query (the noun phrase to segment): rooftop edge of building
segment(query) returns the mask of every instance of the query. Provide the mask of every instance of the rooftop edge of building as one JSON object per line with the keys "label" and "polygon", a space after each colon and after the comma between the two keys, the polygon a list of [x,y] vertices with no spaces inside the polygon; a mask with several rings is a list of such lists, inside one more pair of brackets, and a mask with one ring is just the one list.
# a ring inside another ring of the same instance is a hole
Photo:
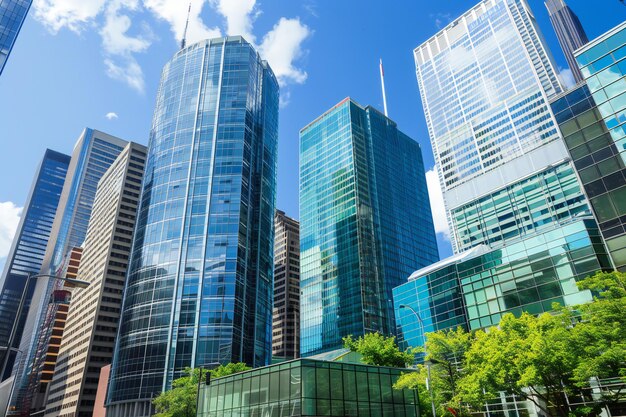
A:
{"label": "rooftop edge of building", "polygon": [[187,52],[191,48],[199,47],[197,45],[225,44],[228,43],[239,43],[246,44],[252,48],[255,52],[259,60],[263,65],[268,70],[272,77],[278,85],[278,81],[275,75],[273,70],[269,64],[267,60],[263,59],[254,45],[248,41],[241,35],[234,35],[232,36],[226,36],[211,38],[204,39],[187,45],[183,48],[178,50],[170,59],[170,60],[175,58],[180,55]]}
{"label": "rooftop edge of building", "polygon": [[595,222],[593,216],[587,213],[582,213],[582,215],[571,218],[561,222],[552,223],[549,227],[545,227],[530,235],[523,235],[515,237],[499,243],[492,246],[484,244],[478,245],[458,254],[456,254],[413,272],[406,281],[408,282],[413,281],[451,265],[459,263],[485,254],[492,251],[504,248],[504,247],[518,243],[526,239],[555,230],[569,224],[575,223],[579,221],[592,220]]}
{"label": "rooftop edge of building", "polygon": [[456,18],[451,21],[444,27],[439,30],[432,36],[421,43],[416,47],[413,50],[414,53],[426,46],[429,43],[434,40],[446,31],[459,24],[461,20],[471,15],[475,11],[480,9],[490,3],[492,5],[501,0],[483,0]]}
{"label": "rooftop edge of building", "polygon": [[621,23],[617,25],[593,39],[591,40],[580,48],[574,51],[573,52],[575,58],[576,58],[583,53],[592,48],[596,46],[605,39],[617,33],[626,28],[626,20]]}
{"label": "rooftop edge of building", "polygon": [[355,105],[361,109],[366,111],[371,110],[377,113],[381,116],[385,118],[390,122],[397,128],[397,123],[388,116],[376,108],[371,105],[362,105],[350,96],[348,96],[317,117],[302,128],[300,129],[299,133],[301,134],[315,124],[325,117],[337,108],[343,105],[347,102],[349,102]]}

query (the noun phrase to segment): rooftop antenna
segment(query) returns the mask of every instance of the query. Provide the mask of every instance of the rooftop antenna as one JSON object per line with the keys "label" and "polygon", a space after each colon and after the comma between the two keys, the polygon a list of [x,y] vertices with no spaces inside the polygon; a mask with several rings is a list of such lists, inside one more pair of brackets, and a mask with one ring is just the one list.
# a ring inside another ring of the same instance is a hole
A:
{"label": "rooftop antenna", "polygon": [[387,104],[386,97],[385,88],[384,75],[384,71],[383,66],[382,59],[380,59],[380,66],[379,64],[380,69],[380,73],[382,92],[384,109],[384,113],[387,118],[388,116]]}
{"label": "rooftop antenna", "polygon": [[183,36],[181,42],[181,50],[185,48],[186,44],[186,39],[189,22],[189,20],[191,9],[191,1],[190,1],[188,9],[188,13],[184,31]]}

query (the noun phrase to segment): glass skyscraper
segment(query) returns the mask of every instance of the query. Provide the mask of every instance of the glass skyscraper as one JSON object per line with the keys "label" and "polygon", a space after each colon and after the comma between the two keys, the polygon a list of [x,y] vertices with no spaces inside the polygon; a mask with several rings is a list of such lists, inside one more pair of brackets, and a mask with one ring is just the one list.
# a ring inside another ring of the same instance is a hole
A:
{"label": "glass skyscraper", "polygon": [[72,157],[57,216],[51,240],[46,252],[42,268],[42,273],[53,273],[60,267],[63,260],[71,248],[81,246],[85,238],[98,183],[101,178],[121,152],[128,142],[95,129],[85,128],[74,147]]}
{"label": "glass skyscraper", "polygon": [[577,16],[563,0],[546,0],[545,5],[548,11],[550,20],[557,36],[557,38],[562,49],[569,67],[576,83],[581,82],[583,78],[574,57],[574,51],[580,48],[588,42],[586,34]]}
{"label": "glass skyscraper", "polygon": [[342,337],[349,335],[359,336],[369,332],[393,333],[395,329],[392,302],[392,288],[404,282],[413,270],[439,260],[424,171],[420,145],[401,132],[393,121],[371,107],[362,107],[348,97],[300,131],[301,311],[301,355],[306,356],[342,347]]}
{"label": "glass skyscraper", "polygon": [[156,102],[141,196],[107,398],[107,416],[150,416],[151,399],[160,392],[170,388],[172,380],[181,376],[185,367],[212,366],[221,363],[242,361],[254,366],[268,365],[271,360],[272,302],[273,298],[273,250],[278,122],[279,86],[271,68],[242,37],[236,36],[203,41],[180,50],[164,67]]}
{"label": "glass skyscraper", "polygon": [[[563,91],[556,75],[556,70],[530,9],[525,0],[484,0],[414,50],[417,78],[434,155],[439,172],[455,252],[460,252],[472,246],[464,243],[459,231],[468,226],[457,221],[452,212],[456,209],[517,182],[567,158],[567,152],[563,144],[548,102],[548,98]],[[496,217],[493,228],[501,227],[506,218]]]}
{"label": "glass skyscraper", "polygon": [[[497,325],[503,313],[528,311],[535,314],[550,310],[553,302],[570,305],[590,300],[590,294],[578,291],[576,281],[599,270],[611,269],[611,264],[587,196],[578,175],[579,163],[571,158],[550,103],[563,93],[548,50],[525,0],[483,0],[414,51],[419,85],[434,153],[439,172],[456,255],[414,273],[409,282],[393,290],[399,337],[414,346],[423,344],[424,333],[461,326],[470,329]],[[424,324],[422,329],[416,313]]]}
{"label": "glass skyscraper", "polygon": [[[61,195],[70,160],[70,156],[47,149],[36,172],[34,181],[27,200],[25,204],[13,242],[5,264],[0,283],[0,346],[7,346],[12,326],[15,320],[18,320],[18,331],[14,339],[14,347],[18,348],[32,293],[31,288],[21,317],[16,318],[18,307],[28,276],[38,274],[41,268],[46,248]],[[12,369],[15,354],[12,353],[7,366],[7,374],[1,376],[3,381]],[[6,349],[0,355],[3,361]]]}
{"label": "glass skyscraper", "polygon": [[[96,130],[85,128],[74,148],[44,257],[40,273],[57,275],[64,259],[72,248],[81,246],[85,238],[97,186],[99,180],[117,157],[127,143],[126,141]],[[48,303],[56,281],[47,278],[39,278],[36,282],[31,305],[24,327],[20,345],[21,355],[13,370],[16,379],[15,388],[11,401],[13,405],[20,403],[28,384],[29,374],[37,360],[37,349],[41,326],[44,322]]]}
{"label": "glass skyscraper", "polygon": [[[408,282],[393,289],[399,343],[402,348],[423,346],[425,333],[454,328],[459,326],[469,331],[497,325],[504,313],[512,313],[518,316],[524,311],[535,315],[550,311],[554,302],[564,305],[575,305],[591,301],[593,297],[588,290],[580,291],[575,282],[600,270],[611,270],[611,265],[595,220],[589,216],[551,225],[535,235],[508,240],[508,245],[478,246],[413,273]],[[419,314],[423,324],[422,328],[414,314]]]}
{"label": "glass skyscraper", "polygon": [[0,0],[0,75],[2,74],[4,67],[12,49],[33,0]]}
{"label": "glass skyscraper", "polygon": [[573,157],[577,159],[576,163],[580,173],[610,253],[617,269],[626,271],[626,92],[626,21],[589,43],[584,47],[575,52],[575,56],[597,108],[575,117],[561,126],[569,146],[576,146]]}

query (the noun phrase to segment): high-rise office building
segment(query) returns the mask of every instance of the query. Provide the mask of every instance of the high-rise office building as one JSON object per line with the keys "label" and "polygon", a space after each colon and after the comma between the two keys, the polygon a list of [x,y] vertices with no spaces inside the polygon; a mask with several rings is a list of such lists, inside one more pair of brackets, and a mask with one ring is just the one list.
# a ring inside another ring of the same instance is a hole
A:
{"label": "high-rise office building", "polygon": [[236,36],[203,41],[180,50],[164,67],[155,109],[140,204],[107,397],[107,416],[150,416],[151,399],[160,392],[170,388],[172,380],[181,376],[185,367],[210,366],[240,360],[254,366],[267,365],[271,359],[273,280],[273,252],[279,87],[271,68],[242,37]]}
{"label": "high-rise office building", "polygon": [[[21,390],[19,398],[14,400],[15,409],[11,411],[20,415],[39,416],[43,415],[46,403],[46,393],[54,372],[63,336],[72,295],[71,287],[62,281],[56,281],[47,306],[43,321],[40,325],[39,334],[33,362],[29,364],[27,388]],[[73,279],[77,278],[83,251],[83,247],[74,247],[68,252],[55,276]]]}
{"label": "high-rise office building", "polygon": [[[36,172],[34,181],[24,207],[14,239],[6,261],[0,282],[0,346],[7,346],[13,324],[17,319],[18,324],[12,347],[17,348],[21,339],[22,331],[30,304],[34,285],[28,291],[26,300],[21,317],[17,317],[19,303],[26,285],[27,276],[38,274],[41,268],[64,183],[70,161],[70,156],[47,149]],[[16,354],[12,352],[7,360],[6,372],[1,379],[9,377]],[[4,364],[6,350],[0,353],[0,357]]]}
{"label": "high-rise office building", "polygon": [[300,131],[301,317],[301,354],[305,356],[342,347],[342,337],[349,335],[359,336],[369,332],[393,333],[395,329],[392,301],[392,288],[404,282],[414,270],[439,260],[420,145],[400,131],[393,121],[371,107],[363,107],[347,97]]}
{"label": "high-rise office building", "polygon": [[[555,103],[558,108],[571,107],[571,114],[563,113],[560,121],[565,139],[586,190],[606,243],[616,268],[622,271],[626,270],[626,79],[626,21],[593,40],[575,53],[575,57],[587,84],[589,92],[584,88],[574,92],[564,99],[569,103],[573,102],[584,103],[571,106]],[[590,93],[596,108],[582,111],[589,103],[582,97]]]}
{"label": "high-rise office building", "polygon": [[[514,224],[510,230],[513,213],[499,213],[501,200],[492,195],[527,177],[539,175],[548,167],[564,162],[568,157],[547,99],[562,91],[554,65],[526,0],[484,0],[414,50],[417,78],[430,137],[442,187],[454,250],[458,253],[477,245],[494,243],[501,230],[509,229],[501,235],[503,239],[528,233],[551,222],[561,220],[557,215],[537,222],[523,219],[524,224]],[[479,198],[485,201],[484,209],[496,210],[485,230],[479,222],[483,217],[476,209]],[[574,198],[570,212],[575,215],[581,202]],[[479,229],[484,235],[467,235]],[[554,212],[548,203],[547,211]]]}
{"label": "high-rise office building", "polygon": [[580,48],[588,42],[586,34],[577,16],[563,0],[546,0],[545,5],[548,11],[550,20],[557,36],[558,41],[562,49],[569,67],[576,83],[582,82],[583,78],[574,57],[574,51]]}
{"label": "high-rise office building", "polygon": [[461,326],[471,330],[497,324],[504,313],[539,313],[550,310],[553,302],[570,305],[592,299],[588,293],[578,291],[576,281],[599,270],[610,270],[611,264],[574,163],[568,152],[550,103],[562,93],[551,59],[525,0],[484,0],[415,50],[418,81],[435,156],[438,166],[456,255],[414,273],[410,281],[393,290],[399,337],[414,346],[423,344],[423,333]]}
{"label": "high-rise office building", "polygon": [[130,142],[104,175],[98,185],[84,247],[84,253],[78,273],[79,278],[91,283],[87,289],[75,292],[67,314],[63,343],[58,350],[57,364],[47,394],[45,416],[55,416],[92,417],[101,368],[111,363],[120,312],[124,282],[127,269],[146,155],[146,146]]}
{"label": "high-rise office building", "polygon": [[4,68],[29,9],[33,0],[2,0],[0,3],[0,76]]}
{"label": "high-rise office building", "polygon": [[288,216],[282,211],[277,210],[275,217],[274,257],[274,294],[273,317],[272,352],[274,357],[289,359],[298,358],[300,354],[300,251],[299,222]]}
{"label": "high-rise office building", "polygon": [[128,142],[113,136],[97,130],[86,128],[81,134],[74,147],[65,185],[63,191],[52,233],[50,243],[47,248],[42,268],[42,273],[49,273],[57,270],[66,255],[72,247],[81,246],[85,238],[98,182],[121,152]]}
{"label": "high-rise office building", "polygon": [[[99,131],[87,128],[83,131],[74,148],[48,242],[41,269],[42,274],[55,274],[62,265],[63,260],[71,248],[81,246],[85,237],[98,182],[128,142]],[[27,389],[30,369],[37,359],[36,348],[38,344],[40,324],[44,322],[48,303],[55,284],[53,279],[41,278],[36,281],[31,304],[25,324],[20,344],[21,355],[13,370],[16,379],[15,388],[11,402],[15,404],[23,395],[22,391]]]}

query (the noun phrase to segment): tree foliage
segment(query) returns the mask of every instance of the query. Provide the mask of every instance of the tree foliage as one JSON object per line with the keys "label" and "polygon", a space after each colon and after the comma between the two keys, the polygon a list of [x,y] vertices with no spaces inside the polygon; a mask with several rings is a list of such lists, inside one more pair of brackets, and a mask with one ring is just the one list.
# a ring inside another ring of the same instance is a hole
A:
{"label": "tree foliage", "polygon": [[391,336],[387,337],[377,332],[375,333],[369,333],[362,336],[355,340],[351,336],[343,337],[344,347],[361,355],[363,363],[371,365],[404,368],[413,364],[415,357],[416,349],[408,349],[402,352],[395,341],[395,337]]}
{"label": "tree foliage", "polygon": [[[459,402],[456,394],[458,390],[458,383],[464,374],[460,365],[468,348],[471,346],[472,338],[471,334],[459,328],[438,332],[428,333],[425,348],[426,353],[425,364],[418,365],[419,373],[404,373],[393,387],[397,389],[417,389],[420,397],[421,410],[427,415],[431,415],[430,397],[431,393],[437,408],[437,415],[444,415],[450,408],[456,411],[457,415],[464,414],[464,410]],[[430,378],[428,378],[429,371],[430,367]]]}
{"label": "tree foliage", "polygon": [[153,403],[157,412],[153,417],[195,417],[196,413],[198,386],[199,380],[205,378],[207,372],[211,372],[211,378],[217,378],[251,369],[244,363],[230,363],[225,365],[221,365],[216,368],[211,370],[186,368],[184,371],[185,376],[177,379],[172,382],[172,389],[164,392],[154,398]]}
{"label": "tree foliage", "polygon": [[248,365],[242,362],[236,363],[229,363],[225,365],[221,365],[216,368],[211,370],[211,378],[218,378],[245,371],[251,369]]}
{"label": "tree foliage", "polygon": [[[432,360],[430,384],[440,416],[451,408],[458,414],[481,410],[486,402],[499,396],[500,392],[513,394],[532,402],[547,415],[565,417],[573,415],[598,415],[605,406],[626,398],[621,390],[598,392],[592,397],[587,394],[587,406],[571,409],[566,396],[581,396],[592,380],[619,377],[626,383],[626,274],[617,272],[600,272],[577,283],[581,290],[590,290],[594,295],[594,302],[572,307],[564,307],[554,304],[552,312],[536,316],[525,313],[518,317],[506,313],[497,327],[468,333],[460,329],[427,334],[426,359]],[[427,372],[425,365],[421,365],[419,374],[406,374],[396,383],[396,387],[417,389],[424,395],[430,395],[425,389]]]}
{"label": "tree foliage", "polygon": [[464,365],[465,376],[459,385],[459,396],[462,401],[479,407],[490,398],[494,398],[502,391],[519,396],[533,402],[548,415],[553,414],[543,407],[545,402],[561,416],[568,416],[562,392],[568,376],[572,374],[577,362],[576,355],[570,347],[567,315],[558,315],[544,314],[538,317],[524,313],[518,318],[510,314],[504,315],[498,328],[491,328],[488,332],[480,330],[475,333],[475,341],[466,354]]}

